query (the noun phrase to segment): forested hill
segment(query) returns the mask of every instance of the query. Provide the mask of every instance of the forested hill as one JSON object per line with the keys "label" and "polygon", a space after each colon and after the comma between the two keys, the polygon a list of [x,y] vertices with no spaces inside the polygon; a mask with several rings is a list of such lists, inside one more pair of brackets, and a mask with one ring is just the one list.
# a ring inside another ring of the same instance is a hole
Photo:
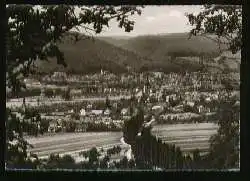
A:
{"label": "forested hill", "polygon": [[126,66],[130,66],[138,70],[143,64],[148,62],[150,60],[146,60],[136,54],[136,53],[117,47],[99,39],[83,38],[76,42],[72,40],[70,35],[66,35],[63,39],[62,42],[58,43],[59,49],[64,53],[65,61],[67,64],[67,68],[57,65],[56,58],[51,58],[49,62],[43,61],[39,61],[38,64],[42,72],[65,71],[83,73],[98,72],[102,69],[108,70],[115,73],[123,72],[127,71]]}
{"label": "forested hill", "polygon": [[84,38],[76,42],[70,39],[70,33],[64,36],[63,41],[58,44],[60,49],[64,54],[65,60],[67,64],[67,68],[57,65],[55,57],[48,62],[40,61],[38,62],[41,72],[48,72],[61,71],[81,73],[88,73],[99,72],[101,68],[114,73],[119,73],[127,71],[126,67],[128,66],[137,71],[146,71],[150,70],[167,72],[192,71],[197,71],[204,68],[195,61],[184,61],[180,62],[176,61],[172,61],[172,57],[191,57],[204,56],[215,57],[219,55],[218,48],[214,42],[202,37],[194,37],[189,40],[187,33],[170,34],[162,35],[156,35],[132,37],[95,37],[94,40],[90,39]]}
{"label": "forested hill", "polygon": [[204,37],[198,36],[192,37],[189,39],[189,33],[174,33],[172,34],[146,35],[131,38],[127,38],[121,37],[119,40],[119,37],[114,38],[110,37],[102,37],[101,39],[109,43],[123,48],[137,53],[142,56],[145,56],[154,60],[163,60],[167,58],[165,57],[172,56],[178,56],[182,57],[191,56],[208,56],[215,57],[219,55],[218,47],[215,42],[211,40]]}

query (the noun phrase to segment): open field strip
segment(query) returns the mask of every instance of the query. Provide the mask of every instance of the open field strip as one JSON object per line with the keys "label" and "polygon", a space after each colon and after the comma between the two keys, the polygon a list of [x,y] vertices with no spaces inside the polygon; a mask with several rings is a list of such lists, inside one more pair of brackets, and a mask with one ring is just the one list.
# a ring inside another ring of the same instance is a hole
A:
{"label": "open field strip", "polygon": [[46,136],[37,138],[27,138],[27,141],[32,144],[35,148],[30,149],[31,152],[35,153],[39,156],[37,157],[49,155],[52,153],[63,153],[79,151],[87,150],[93,148],[91,147],[95,147],[99,148],[103,147],[103,149],[106,147],[112,147],[116,145],[121,145],[120,138],[122,137],[122,133],[120,132],[101,132],[99,133],[69,133],[52,136]]}
{"label": "open field strip", "polygon": [[[91,97],[89,98],[84,98],[67,101],[65,100],[52,100],[54,99],[44,101],[40,100],[40,105],[50,105],[55,104],[72,103],[88,101],[88,102],[105,101],[106,99],[106,97]],[[13,106],[17,107],[21,107],[23,104],[23,100],[21,99],[17,101],[12,101],[10,98],[10,101],[6,102],[6,107],[13,107]],[[123,98],[124,99],[129,99],[132,97],[130,96],[109,96],[109,100],[119,100]],[[38,106],[38,105],[37,101],[25,101],[26,105],[33,106]]]}
{"label": "open field strip", "polygon": [[82,146],[83,147],[78,147],[64,148],[62,147],[57,149],[51,150],[40,151],[38,152],[33,152],[35,153],[39,156],[37,157],[44,156],[52,154],[71,154],[71,155],[75,153],[78,153],[82,151],[86,151],[92,149],[90,148],[97,147],[95,148],[99,149],[103,148],[103,150],[106,150],[113,147],[114,146],[121,146],[121,143],[117,142],[112,143],[114,144],[101,145],[91,144],[86,147]]}
{"label": "open field strip", "polygon": [[167,140],[161,139],[164,141],[166,141],[170,144],[190,144],[190,142],[192,143],[195,139],[195,143],[203,143],[205,141],[209,141],[209,138],[207,137],[203,137],[205,138],[200,138],[192,139],[194,138],[188,139],[190,138],[184,139],[186,138],[179,139]]}
{"label": "open field strip", "polygon": [[164,137],[160,138],[166,140],[164,141],[168,141],[177,140],[175,141],[182,140],[186,140],[190,139],[190,140],[197,139],[206,139],[204,138],[208,139],[207,135],[192,135],[188,137],[188,139],[186,137],[186,136],[170,137],[172,136]]}
{"label": "open field strip", "polygon": [[122,135],[122,133],[120,132],[86,132],[82,133],[56,133],[53,135],[46,135],[38,137],[24,137],[32,144],[36,144],[36,145],[40,143],[56,142],[57,143],[60,141],[67,141],[65,142],[74,141],[75,139],[79,140],[78,139],[82,140],[81,139],[87,140],[91,137],[98,137],[96,136],[105,137],[121,137]]}
{"label": "open field strip", "polygon": [[164,142],[171,144],[175,144],[175,145],[180,147],[182,151],[187,152],[191,151],[197,148],[201,150],[203,152],[208,151],[210,145],[209,140],[212,135],[216,134],[218,129],[218,125],[213,123],[194,123],[192,124],[177,124],[173,125],[165,124],[157,125],[153,126],[152,133],[154,135],[158,138],[159,138]]}
{"label": "open field strip", "polygon": [[219,127],[215,124],[211,123],[186,123],[182,124],[159,124],[155,125],[153,129],[157,129],[160,128],[160,130],[168,131],[172,130],[176,130],[180,131],[178,130],[191,129],[200,129],[198,130],[203,129],[215,128]]}
{"label": "open field strip", "polygon": [[172,137],[174,139],[179,137],[180,136],[186,136],[184,137],[189,138],[191,136],[202,136],[206,137],[205,136],[209,137],[213,135],[214,134],[216,134],[216,130],[199,130],[185,131],[179,130],[181,131],[175,130],[177,131],[160,131],[154,130],[152,133],[156,135],[158,137],[160,137],[164,139],[165,138]]}
{"label": "open field strip", "polygon": [[101,139],[101,141],[98,137],[98,139],[92,139],[90,144],[89,142],[88,144],[88,140],[77,141],[64,143],[65,144],[59,144],[53,145],[49,144],[41,147],[32,149],[32,151],[37,152],[42,152],[44,150],[49,151],[53,151],[54,149],[61,148],[65,150],[69,150],[73,148],[73,149],[82,148],[91,148],[92,146],[94,147],[95,145],[99,146],[103,144],[101,143],[106,143],[110,144],[115,143],[119,143],[116,138],[109,138]]}

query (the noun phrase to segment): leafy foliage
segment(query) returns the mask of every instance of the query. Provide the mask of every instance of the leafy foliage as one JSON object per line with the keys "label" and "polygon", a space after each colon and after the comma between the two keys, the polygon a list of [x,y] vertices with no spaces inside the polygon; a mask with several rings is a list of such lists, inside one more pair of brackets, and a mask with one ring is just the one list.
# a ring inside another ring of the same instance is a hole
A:
{"label": "leafy foliage", "polygon": [[[119,7],[111,6],[95,6],[83,7],[79,6],[80,10],[79,15],[76,15],[74,6],[61,5],[47,6],[40,6],[40,9],[31,5],[6,5],[6,15],[8,20],[7,31],[7,52],[6,75],[6,89],[10,92],[13,97],[26,88],[22,79],[38,70],[34,63],[38,60],[47,60],[51,57],[56,57],[57,63],[66,66],[63,53],[60,50],[56,43],[61,40],[64,34],[71,30],[80,26],[85,29],[86,34],[90,30],[96,33],[100,33],[105,25],[108,28],[110,19],[116,19],[120,28],[124,28],[128,32],[133,29],[134,21],[129,20],[129,16],[134,13],[141,14],[141,9],[135,6],[123,6]],[[6,111],[6,125],[7,133],[6,137],[7,147],[7,155],[6,160],[8,168],[21,168],[29,159],[27,152],[28,143],[23,139],[24,126],[29,133],[37,135],[39,131],[38,124],[40,121],[39,112],[31,113],[25,107],[25,111],[22,111],[18,116],[8,108]],[[76,41],[80,39],[79,34],[76,33],[71,37]],[[87,25],[92,25],[89,27],[85,26]]]}
{"label": "leafy foliage", "polygon": [[[236,53],[241,50],[242,44],[242,6],[237,5],[237,6],[214,5],[205,5],[204,10],[197,15],[187,14],[190,24],[194,26],[189,35],[202,35],[217,42],[219,45],[223,44],[227,46],[228,49],[232,51],[232,53]],[[215,38],[208,35],[216,35]]]}
{"label": "leafy foliage", "polygon": [[75,162],[75,160],[69,155],[65,155],[61,157],[57,154],[55,155],[53,154],[52,153],[46,162],[45,168],[48,169],[71,169],[75,167],[76,167]]}
{"label": "leafy foliage", "polygon": [[[234,54],[241,50],[242,44],[242,6],[233,6],[211,5],[205,5],[203,11],[197,15],[189,14],[187,16],[189,19],[190,24],[194,26],[189,35],[202,35],[206,36],[210,34],[216,35],[215,39],[211,36],[207,38],[211,38],[219,44],[225,44],[230,51]],[[239,110],[233,106],[233,102],[228,101],[219,103],[219,129],[217,134],[211,138],[211,142],[210,151],[209,155],[206,160],[210,168],[216,168],[220,169],[231,168],[238,168],[239,164]],[[225,82],[225,87],[230,90],[233,87],[227,82]]]}
{"label": "leafy foliage", "polygon": [[238,109],[234,107],[232,102],[223,102],[225,103],[221,103],[219,110],[219,127],[218,134],[217,134],[210,139],[211,144],[210,151],[211,167],[220,169],[231,168],[237,168],[239,163],[239,113],[240,113]]}
{"label": "leafy foliage", "polygon": [[121,151],[121,147],[119,146],[115,146],[112,148],[107,150],[107,154],[110,155],[115,154],[119,154]]}
{"label": "leafy foliage", "polygon": [[131,142],[133,143],[137,134],[139,133],[141,127],[144,120],[144,116],[143,111],[141,108],[139,108],[137,114],[133,115],[131,119],[128,121],[124,123],[124,127],[123,132],[125,141],[130,144]]}

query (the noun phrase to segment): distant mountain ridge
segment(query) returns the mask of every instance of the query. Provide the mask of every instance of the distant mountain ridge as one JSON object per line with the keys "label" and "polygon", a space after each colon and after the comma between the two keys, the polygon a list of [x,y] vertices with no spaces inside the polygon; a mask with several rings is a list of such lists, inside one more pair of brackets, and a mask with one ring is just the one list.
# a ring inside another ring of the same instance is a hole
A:
{"label": "distant mountain ridge", "polygon": [[175,57],[193,57],[202,56],[217,57],[219,54],[216,44],[212,41],[202,37],[194,37],[189,40],[188,37],[188,33],[165,34],[159,35],[148,35],[133,37],[121,37],[117,36],[113,37],[95,37],[94,41],[86,38],[75,42],[68,37],[72,34],[70,32],[63,37],[63,41],[58,43],[59,48],[64,54],[65,60],[68,66],[65,68],[56,64],[55,58],[52,58],[50,62],[39,61],[38,64],[42,72],[47,72],[62,71],[80,73],[91,73],[98,72],[102,69],[115,73],[127,72],[127,65],[136,71],[150,71],[150,70],[167,72],[194,71],[202,70],[204,67],[195,61],[185,61],[179,62],[172,58]]}
{"label": "distant mountain ridge", "polygon": [[40,61],[36,64],[41,68],[41,72],[46,72],[61,71],[81,73],[89,73],[98,72],[102,69],[108,70],[114,73],[127,72],[126,66],[130,66],[136,69],[140,68],[141,65],[148,61],[144,60],[139,56],[133,52],[128,51],[110,44],[97,38],[93,40],[88,38],[82,39],[76,42],[70,39],[70,35],[66,35],[61,42],[58,43],[59,49],[64,53],[65,61],[68,66],[65,68],[56,64],[56,59],[51,57],[50,62]]}
{"label": "distant mountain ridge", "polygon": [[116,46],[119,46],[125,49],[135,52],[140,55],[149,57],[153,59],[163,59],[167,56],[194,56],[207,55],[215,57],[219,55],[218,47],[215,42],[204,37],[200,36],[194,36],[189,39],[189,33],[172,33],[170,34],[148,35],[143,35],[127,39],[120,39],[120,43],[118,40],[118,36],[114,41],[111,36],[110,38],[106,37],[101,40],[103,40]]}

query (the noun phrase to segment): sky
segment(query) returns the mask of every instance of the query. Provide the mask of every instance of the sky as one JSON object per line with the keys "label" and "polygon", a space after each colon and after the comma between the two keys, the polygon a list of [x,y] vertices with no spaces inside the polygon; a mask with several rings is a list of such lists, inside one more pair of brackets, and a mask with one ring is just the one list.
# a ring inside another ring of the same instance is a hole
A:
{"label": "sky", "polygon": [[110,23],[110,27],[104,29],[102,33],[96,36],[134,36],[152,34],[178,33],[187,32],[191,30],[191,25],[189,25],[187,17],[185,17],[185,13],[198,13],[202,10],[202,6],[192,5],[172,6],[162,5],[160,6],[146,6],[143,8],[141,16],[135,15],[130,18],[135,20],[134,30],[128,33],[125,30],[118,27],[118,23],[113,19]]}
{"label": "sky", "polygon": [[[202,6],[196,5],[162,5],[158,6],[154,5],[148,6],[143,7],[141,16],[136,14],[128,18],[135,21],[134,29],[130,32],[125,32],[125,30],[118,27],[118,22],[114,19],[109,22],[109,28],[104,28],[100,34],[94,34],[94,36],[132,36],[147,35],[156,34],[177,33],[181,33],[190,31],[192,27],[189,23],[185,13],[192,13],[196,14],[202,11]],[[79,8],[75,8],[75,14],[79,14],[80,10]],[[81,33],[87,33],[84,29],[79,28]],[[36,6],[36,8],[41,10],[40,6]],[[71,30],[76,31],[76,28]]]}

